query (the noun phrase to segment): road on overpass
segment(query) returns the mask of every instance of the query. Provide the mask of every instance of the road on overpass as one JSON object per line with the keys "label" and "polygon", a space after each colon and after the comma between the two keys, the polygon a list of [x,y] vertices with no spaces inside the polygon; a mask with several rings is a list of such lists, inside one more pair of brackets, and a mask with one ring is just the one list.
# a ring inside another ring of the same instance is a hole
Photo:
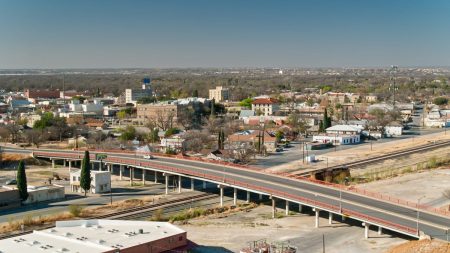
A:
{"label": "road on overpass", "polygon": [[[398,232],[412,236],[417,236],[419,230],[432,237],[447,240],[450,223],[450,217],[442,214],[374,198],[342,189],[319,184],[305,180],[294,179],[249,169],[205,162],[165,157],[158,157],[152,160],[147,160],[134,154],[126,153],[109,153],[106,162],[117,164],[127,165],[131,167],[162,171],[184,176],[214,182],[218,184],[273,196],[276,199],[282,199],[314,207],[314,208],[349,217],[366,223],[383,227]],[[38,150],[34,155],[42,158],[75,159],[82,157],[82,152],[55,150]]]}

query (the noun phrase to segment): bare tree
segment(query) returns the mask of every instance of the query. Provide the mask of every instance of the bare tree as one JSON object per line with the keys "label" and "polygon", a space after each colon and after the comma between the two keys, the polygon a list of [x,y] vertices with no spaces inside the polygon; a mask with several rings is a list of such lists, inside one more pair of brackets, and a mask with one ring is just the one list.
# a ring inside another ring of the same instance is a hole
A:
{"label": "bare tree", "polygon": [[101,131],[97,131],[89,135],[88,139],[86,141],[87,145],[94,148],[98,148],[101,142],[106,139],[106,135]]}
{"label": "bare tree", "polygon": [[39,148],[40,145],[48,140],[49,136],[48,132],[45,130],[31,129],[29,129],[24,131],[24,135],[26,139],[30,145],[32,144],[36,146],[36,148]]}
{"label": "bare tree", "polygon": [[167,129],[173,128],[175,121],[174,123],[175,117],[175,112],[171,111],[164,111],[161,110],[157,111],[156,115],[149,118],[146,124],[148,126],[155,126],[159,128],[164,131],[169,130]]}
{"label": "bare tree", "polygon": [[207,131],[193,130],[186,132],[185,136],[184,137],[186,145],[186,150],[189,151],[198,152],[202,150],[204,148],[210,148],[212,145],[213,140]]}
{"label": "bare tree", "polygon": [[8,131],[11,143],[13,143],[13,144],[17,142],[20,136],[21,126],[14,122],[7,125],[6,126],[7,131]]}

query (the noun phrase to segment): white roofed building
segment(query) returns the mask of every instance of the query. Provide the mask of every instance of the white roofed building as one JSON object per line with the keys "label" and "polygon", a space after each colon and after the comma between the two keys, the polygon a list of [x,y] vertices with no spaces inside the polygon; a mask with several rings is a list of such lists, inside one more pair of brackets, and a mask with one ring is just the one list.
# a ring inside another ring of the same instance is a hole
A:
{"label": "white roofed building", "polygon": [[33,233],[1,240],[0,241],[0,252],[5,253],[15,253],[19,252],[28,253],[52,253],[56,252],[67,253],[79,253],[83,252],[96,253],[108,253],[119,252],[123,253],[142,252],[150,252],[154,253],[167,252],[171,250],[185,246],[187,243],[187,233],[183,230],[167,222],[157,222],[118,220],[72,220],[68,221],[57,221],[54,228],[38,231],[34,231]]}

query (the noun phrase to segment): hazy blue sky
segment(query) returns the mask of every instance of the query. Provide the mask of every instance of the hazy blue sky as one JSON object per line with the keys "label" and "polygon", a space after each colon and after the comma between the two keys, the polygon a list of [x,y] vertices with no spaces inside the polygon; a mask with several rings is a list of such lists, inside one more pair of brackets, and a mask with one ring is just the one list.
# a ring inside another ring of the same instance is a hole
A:
{"label": "hazy blue sky", "polygon": [[404,66],[450,66],[450,0],[328,0],[291,1],[275,0],[162,0],[158,1],[118,0],[0,0],[0,68],[50,68],[169,67],[319,67],[387,66],[393,64]]}

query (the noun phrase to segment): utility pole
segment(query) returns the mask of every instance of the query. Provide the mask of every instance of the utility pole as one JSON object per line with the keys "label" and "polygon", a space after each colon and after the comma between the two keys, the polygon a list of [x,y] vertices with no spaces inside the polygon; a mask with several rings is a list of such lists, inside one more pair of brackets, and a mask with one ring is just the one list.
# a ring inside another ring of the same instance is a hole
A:
{"label": "utility pole", "polygon": [[323,233],[322,235],[322,239],[323,253],[325,253],[325,237]]}

